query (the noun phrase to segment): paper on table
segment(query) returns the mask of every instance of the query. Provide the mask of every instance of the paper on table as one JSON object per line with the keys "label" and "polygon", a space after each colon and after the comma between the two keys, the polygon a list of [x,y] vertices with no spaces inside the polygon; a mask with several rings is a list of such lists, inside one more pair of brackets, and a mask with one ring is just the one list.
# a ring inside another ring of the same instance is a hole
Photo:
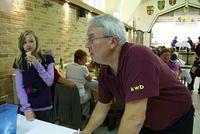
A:
{"label": "paper on table", "polygon": [[25,117],[25,116],[18,114],[17,121],[17,133],[15,134],[45,134],[43,133],[52,134],[72,134],[76,131],[75,130],[54,124],[39,120],[35,119],[34,121],[27,121]]}

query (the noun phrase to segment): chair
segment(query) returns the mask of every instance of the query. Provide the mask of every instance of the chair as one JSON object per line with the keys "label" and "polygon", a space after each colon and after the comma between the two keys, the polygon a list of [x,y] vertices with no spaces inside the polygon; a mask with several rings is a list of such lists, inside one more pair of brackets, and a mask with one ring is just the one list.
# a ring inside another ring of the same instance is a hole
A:
{"label": "chair", "polygon": [[61,123],[59,124],[66,123],[71,127],[75,129],[81,128],[82,124],[81,121],[81,114],[80,99],[78,90],[75,90],[69,89],[65,86],[57,83],[55,88],[54,105],[54,109],[53,116],[54,114],[54,119],[58,120]]}

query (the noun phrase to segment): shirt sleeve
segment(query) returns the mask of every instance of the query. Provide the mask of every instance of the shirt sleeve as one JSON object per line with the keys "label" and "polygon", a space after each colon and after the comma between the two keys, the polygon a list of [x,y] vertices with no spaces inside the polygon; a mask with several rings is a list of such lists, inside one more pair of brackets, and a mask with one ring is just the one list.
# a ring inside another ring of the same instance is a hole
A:
{"label": "shirt sleeve", "polygon": [[30,105],[30,103],[28,103],[28,98],[24,88],[23,81],[22,73],[20,69],[15,69],[15,75],[16,73],[15,80],[17,93],[20,103],[20,104],[22,107],[22,111],[24,112],[28,110],[31,110]]}
{"label": "shirt sleeve", "polygon": [[147,98],[154,96],[158,96],[159,94],[159,74],[158,67],[156,67],[155,63],[153,63],[146,61],[134,61],[130,60],[127,65],[125,75],[123,75],[127,77],[124,77],[125,85],[125,95],[126,93],[125,101],[127,102],[138,99]]}
{"label": "shirt sleeve", "polygon": [[172,65],[171,69],[175,72],[179,73],[179,67],[178,63],[175,63],[175,61]]}
{"label": "shirt sleeve", "polygon": [[54,78],[54,63],[52,63],[48,64],[47,70],[45,70],[45,69],[40,62],[37,62],[37,63],[33,65],[39,74],[39,75],[45,83],[49,86],[51,86],[53,84]]}
{"label": "shirt sleeve", "polygon": [[83,65],[82,71],[85,78],[88,76],[89,76],[89,71],[87,67]]}

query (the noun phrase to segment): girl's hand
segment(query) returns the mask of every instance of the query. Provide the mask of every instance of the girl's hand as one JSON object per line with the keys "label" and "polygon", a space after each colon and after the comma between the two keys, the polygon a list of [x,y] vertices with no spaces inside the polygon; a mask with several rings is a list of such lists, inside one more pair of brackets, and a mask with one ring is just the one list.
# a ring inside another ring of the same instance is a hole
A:
{"label": "girl's hand", "polygon": [[35,56],[32,55],[31,52],[26,52],[26,56],[25,59],[26,59],[28,63],[33,64],[35,64],[37,62],[37,58],[36,60]]}
{"label": "girl's hand", "polygon": [[25,112],[26,119],[29,121],[33,121],[35,118],[35,113],[29,110]]}

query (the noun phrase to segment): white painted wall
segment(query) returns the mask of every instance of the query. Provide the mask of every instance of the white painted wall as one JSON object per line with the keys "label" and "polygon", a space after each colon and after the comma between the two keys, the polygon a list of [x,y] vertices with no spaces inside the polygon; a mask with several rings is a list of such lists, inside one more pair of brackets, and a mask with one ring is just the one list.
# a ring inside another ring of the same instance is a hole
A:
{"label": "white painted wall", "polygon": [[133,23],[129,23],[132,19],[131,20],[132,16],[132,15],[136,8],[138,7],[142,0],[124,0],[120,3],[119,7],[120,15],[120,20],[128,24],[128,23],[131,24]]}
{"label": "white painted wall", "polygon": [[[135,21],[135,26],[136,30],[141,30],[145,32],[143,38],[143,44],[149,46],[150,46],[151,38],[149,33],[146,32],[149,32],[152,28],[153,26],[156,21],[157,18],[161,15],[179,8],[182,7],[190,5],[195,7],[200,8],[200,2],[197,1],[199,0],[177,0],[175,5],[173,6],[169,5],[169,0],[166,0],[165,3],[165,8],[163,10],[159,10],[157,7],[157,1],[155,0],[144,0],[136,9],[134,13],[133,12],[133,17],[132,21]],[[146,7],[152,5],[154,5],[154,13],[151,15],[149,15],[148,16]]]}
{"label": "white painted wall", "polygon": [[193,4],[199,6],[200,4],[200,2],[197,2],[200,0],[188,0],[188,1],[189,4]]}
{"label": "white painted wall", "polygon": [[[171,11],[180,7],[184,5],[185,3],[185,1],[184,0],[180,0],[175,3],[177,4],[173,6],[169,5],[168,1],[165,1],[165,8],[163,10],[159,10],[157,7],[157,1],[153,0],[147,0],[149,1],[144,1],[139,5],[135,11],[133,16],[133,20],[134,20],[136,25],[135,25],[137,30],[141,30],[145,32],[146,31],[150,31],[152,26],[156,19],[160,14],[163,14],[167,12]],[[147,11],[146,7],[152,5],[154,6],[154,13],[152,15],[148,15],[147,12]]]}
{"label": "white painted wall", "polygon": [[106,1],[104,0],[82,0],[83,2],[95,8],[104,12],[105,12],[106,8]]}

